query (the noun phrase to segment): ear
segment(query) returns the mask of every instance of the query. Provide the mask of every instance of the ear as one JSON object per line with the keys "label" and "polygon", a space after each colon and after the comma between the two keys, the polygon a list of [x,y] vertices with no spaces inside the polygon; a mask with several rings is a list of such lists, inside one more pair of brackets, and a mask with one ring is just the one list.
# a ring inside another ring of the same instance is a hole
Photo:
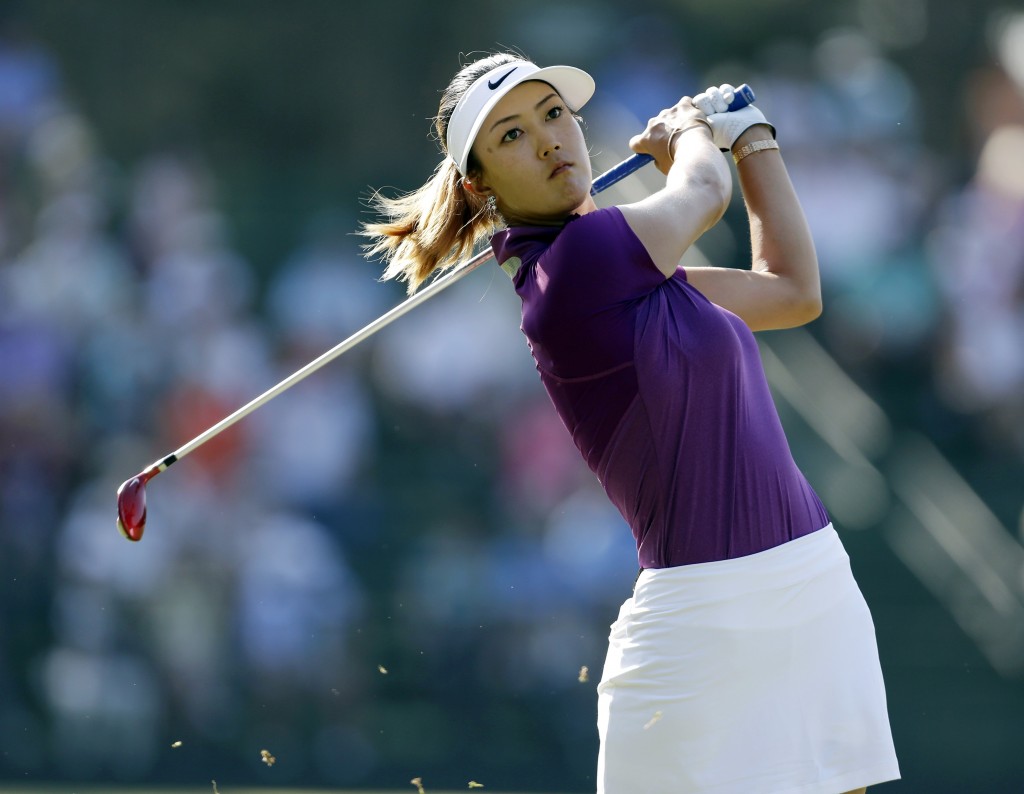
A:
{"label": "ear", "polygon": [[462,185],[467,192],[484,199],[489,198],[493,193],[492,189],[483,181],[481,174],[477,173],[472,173],[462,178]]}

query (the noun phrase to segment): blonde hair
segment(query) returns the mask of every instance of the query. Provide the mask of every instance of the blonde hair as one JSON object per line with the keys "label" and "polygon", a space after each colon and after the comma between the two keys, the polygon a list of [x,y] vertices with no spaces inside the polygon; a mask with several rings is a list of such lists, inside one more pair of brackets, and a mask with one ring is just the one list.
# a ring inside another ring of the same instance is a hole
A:
{"label": "blonde hair", "polygon": [[[454,268],[469,256],[480,239],[503,227],[502,218],[492,204],[465,189],[457,167],[445,146],[448,124],[460,97],[480,77],[505,62],[524,59],[522,54],[503,52],[490,55],[463,66],[443,92],[433,127],[444,158],[428,181],[417,190],[391,199],[377,192],[370,198],[370,206],[386,219],[378,222],[363,223],[359,233],[372,241],[363,247],[369,256],[380,256],[387,264],[382,278],[406,281],[410,295],[434,273]],[[479,171],[479,164],[471,152],[466,175]]]}

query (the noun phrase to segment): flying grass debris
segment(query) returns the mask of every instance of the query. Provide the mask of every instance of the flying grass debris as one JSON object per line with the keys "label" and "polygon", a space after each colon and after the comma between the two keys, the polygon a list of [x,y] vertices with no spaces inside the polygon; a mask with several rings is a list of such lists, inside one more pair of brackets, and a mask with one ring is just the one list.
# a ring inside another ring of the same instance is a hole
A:
{"label": "flying grass debris", "polygon": [[378,669],[381,674],[386,675],[388,674],[388,670],[382,665],[378,663]]}
{"label": "flying grass debris", "polygon": [[471,780],[468,784],[468,789],[482,788],[485,786],[481,783]]}
{"label": "flying grass debris", "polygon": [[422,784],[422,777],[416,777],[409,782],[416,787],[418,794],[425,794],[425,790]]}
{"label": "flying grass debris", "polygon": [[276,759],[268,750],[264,749],[260,751],[262,761],[269,767],[273,765],[276,761]]}
{"label": "flying grass debris", "polygon": [[659,710],[654,713],[653,717],[643,726],[643,730],[647,730],[651,727],[658,721],[662,718],[662,711]]}
{"label": "flying grass debris", "polygon": [[220,794],[215,780],[211,780],[212,786],[212,788],[213,794]]}
{"label": "flying grass debris", "polygon": [[174,741],[171,745],[172,748],[179,748],[181,747],[183,743],[181,740],[176,740],[178,741]]}
{"label": "flying grass debris", "polygon": [[580,669],[578,676],[578,681],[581,683],[586,683],[589,679],[589,670],[587,666],[583,665]]}

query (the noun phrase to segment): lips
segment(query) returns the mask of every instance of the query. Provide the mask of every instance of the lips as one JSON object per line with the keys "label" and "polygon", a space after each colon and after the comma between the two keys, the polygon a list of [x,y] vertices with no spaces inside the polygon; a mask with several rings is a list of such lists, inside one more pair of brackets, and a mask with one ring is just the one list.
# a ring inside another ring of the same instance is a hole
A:
{"label": "lips", "polygon": [[554,178],[566,172],[575,165],[571,162],[563,162],[556,165],[549,175],[549,178]]}

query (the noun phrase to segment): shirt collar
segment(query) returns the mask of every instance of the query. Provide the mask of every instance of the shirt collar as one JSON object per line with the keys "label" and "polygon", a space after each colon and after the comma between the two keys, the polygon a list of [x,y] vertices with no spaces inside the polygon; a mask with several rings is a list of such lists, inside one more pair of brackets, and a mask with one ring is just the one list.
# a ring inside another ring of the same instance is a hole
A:
{"label": "shirt collar", "polygon": [[524,264],[528,267],[537,261],[542,254],[548,249],[567,224],[579,218],[578,214],[572,214],[566,220],[565,224],[557,226],[515,226],[504,229],[494,234],[491,239],[491,245],[497,262],[516,284],[518,275],[525,272]]}

